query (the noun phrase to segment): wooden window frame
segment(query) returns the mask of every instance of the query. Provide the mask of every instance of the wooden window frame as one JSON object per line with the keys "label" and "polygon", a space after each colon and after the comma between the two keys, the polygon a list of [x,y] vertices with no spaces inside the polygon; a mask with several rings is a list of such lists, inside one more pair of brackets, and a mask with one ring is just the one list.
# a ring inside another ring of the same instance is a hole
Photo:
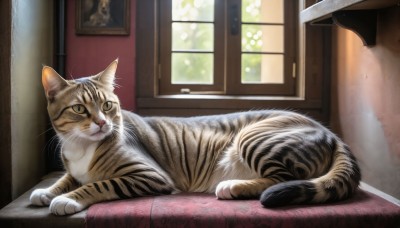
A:
{"label": "wooden window frame", "polygon": [[160,13],[159,27],[162,38],[159,42],[160,51],[159,68],[160,76],[159,74],[160,94],[175,94],[183,88],[187,88],[196,93],[202,93],[204,94],[209,93],[218,94],[224,90],[224,82],[222,77],[217,77],[217,75],[223,75],[225,70],[221,67],[215,67],[224,65],[223,57],[224,58],[225,45],[223,43],[224,31],[223,29],[224,19],[223,15],[217,15],[217,12],[223,8],[223,1],[216,1],[216,7],[214,13],[215,17],[214,24],[215,28],[214,35],[214,51],[213,49],[214,56],[213,79],[214,83],[212,85],[202,84],[171,84],[171,55],[172,37],[170,28],[172,19],[171,16],[172,6],[171,1],[164,1],[159,2],[161,10]]}
{"label": "wooden window frame", "polygon": [[[285,36],[284,45],[284,83],[280,84],[267,83],[265,84],[245,84],[241,82],[241,56],[242,50],[241,41],[242,37],[241,35],[233,36],[227,36],[227,58],[227,63],[230,67],[227,68],[227,76],[232,77],[227,82],[227,89],[226,94],[235,95],[264,95],[267,91],[268,96],[278,95],[287,96],[294,96],[296,92],[297,73],[294,65],[292,64],[297,62],[295,49],[297,45],[296,42],[291,42],[291,39],[286,38],[293,36],[297,38],[297,30],[294,26],[297,22],[295,15],[297,12],[297,6],[294,5],[294,1],[289,0],[285,0],[284,19],[284,32]],[[241,0],[230,0],[228,4],[237,5],[240,10],[241,8]],[[245,24],[257,24],[262,25],[266,23],[242,23]],[[241,32],[241,26],[239,26],[239,35]],[[239,14],[239,18],[241,18],[241,14]]]}
{"label": "wooden window frame", "polygon": [[[268,95],[294,95],[296,90],[295,86],[297,81],[295,69],[296,59],[296,43],[290,38],[297,37],[295,12],[297,12],[297,6],[293,0],[285,0],[284,17],[284,32],[285,36],[284,45],[284,70],[283,68],[284,83],[262,83],[258,84],[241,82],[241,62],[242,50],[241,42],[242,38],[241,25],[239,21],[237,34],[233,35],[230,31],[231,21],[230,16],[233,12],[233,7],[236,6],[236,14],[240,21],[241,15],[241,0],[235,0],[225,1],[223,0],[215,1],[214,22],[214,50],[207,53],[213,53],[214,57],[213,80],[213,84],[209,85],[203,84],[171,84],[171,54],[176,51],[172,51],[172,43],[171,22],[173,22],[171,13],[172,9],[172,1],[159,1],[161,10],[159,22],[160,24],[159,44],[160,48],[159,69],[159,93],[164,95],[171,94],[179,94],[182,88],[189,89],[191,94],[215,94],[238,95],[266,95],[266,90]],[[243,22],[243,24],[258,25],[272,24],[270,23],[255,23]],[[263,52],[258,53],[252,52],[246,52],[249,54],[266,54]],[[185,51],[181,53],[191,53]]]}
{"label": "wooden window frame", "polygon": [[160,95],[158,82],[160,70],[158,65],[160,57],[158,31],[160,26],[158,13],[160,9],[159,0],[137,0],[136,52],[136,102],[136,112],[142,115],[162,115],[183,116],[224,113],[241,110],[258,109],[288,109],[300,111],[325,122],[329,121],[330,93],[330,79],[331,29],[327,27],[315,27],[308,25],[299,25],[305,27],[299,35],[301,50],[299,55],[297,71],[298,72],[296,93],[292,96],[270,96],[254,95],[250,96],[232,95],[183,94],[175,95]]}

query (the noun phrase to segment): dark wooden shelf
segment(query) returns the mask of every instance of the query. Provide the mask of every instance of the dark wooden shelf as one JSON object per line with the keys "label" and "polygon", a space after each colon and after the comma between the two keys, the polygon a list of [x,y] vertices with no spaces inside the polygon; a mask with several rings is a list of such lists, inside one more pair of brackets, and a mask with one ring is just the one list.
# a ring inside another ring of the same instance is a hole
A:
{"label": "dark wooden shelf", "polygon": [[376,32],[377,14],[378,10],[389,7],[395,6],[399,4],[399,0],[340,0],[323,0],[303,10],[300,14],[300,19],[301,23],[310,23],[313,25],[330,25],[335,24],[350,30],[357,34],[362,40],[364,45],[367,46],[375,45],[376,37]]}

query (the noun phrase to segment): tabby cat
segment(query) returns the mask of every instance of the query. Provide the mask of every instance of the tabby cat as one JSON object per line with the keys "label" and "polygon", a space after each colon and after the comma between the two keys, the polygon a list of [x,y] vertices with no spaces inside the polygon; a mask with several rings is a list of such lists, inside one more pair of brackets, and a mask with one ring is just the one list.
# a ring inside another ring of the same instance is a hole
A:
{"label": "tabby cat", "polygon": [[31,204],[40,206],[49,205],[51,212],[57,215],[64,215],[76,213],[97,202],[149,195],[172,194],[180,192],[214,192],[219,199],[259,198],[263,207],[276,207],[290,204],[321,203],[341,200],[350,197],[358,187],[361,176],[356,160],[346,145],[336,136],[314,120],[293,112],[273,110],[252,111],[221,115],[183,118],[161,117],[141,117],[131,112],[121,110],[118,98],[114,93],[114,81],[118,60],[114,60],[103,72],[96,75],[74,80],[65,80],[50,67],[44,66],[42,73],[42,82],[48,102],[48,112],[61,143],[62,159],[67,173],[53,185],[45,189],[37,189],[30,195]]}

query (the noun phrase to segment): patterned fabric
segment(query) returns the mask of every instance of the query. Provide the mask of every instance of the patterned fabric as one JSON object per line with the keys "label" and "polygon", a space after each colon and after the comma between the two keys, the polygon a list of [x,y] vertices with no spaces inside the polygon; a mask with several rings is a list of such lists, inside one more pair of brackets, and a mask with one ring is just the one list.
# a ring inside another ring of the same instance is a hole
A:
{"label": "patterned fabric", "polygon": [[400,207],[370,193],[359,190],[352,199],[332,204],[321,205],[291,206],[274,209],[263,208],[258,200],[217,200],[214,195],[206,194],[182,194],[151,197],[146,197],[95,204],[89,208],[86,219],[86,226],[99,228],[106,227],[192,227],[216,227],[220,228],[227,227],[327,227],[400,227]]}

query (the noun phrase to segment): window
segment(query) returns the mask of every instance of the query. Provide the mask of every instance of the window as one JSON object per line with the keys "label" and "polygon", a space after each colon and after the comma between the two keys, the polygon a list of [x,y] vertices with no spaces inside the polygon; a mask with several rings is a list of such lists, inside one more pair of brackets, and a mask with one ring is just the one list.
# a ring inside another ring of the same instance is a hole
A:
{"label": "window", "polygon": [[[288,109],[300,111],[323,121],[328,121],[330,95],[330,71],[331,27],[312,26],[308,24],[298,24],[299,13],[298,8],[302,9],[316,2],[312,0],[285,0],[281,1],[269,0],[203,0],[200,7],[190,7],[201,1],[193,0],[186,7],[197,12],[184,17],[184,12],[175,14],[173,0],[136,0],[136,91],[136,112],[142,115],[161,115],[184,116],[225,113],[242,110],[257,109]],[[277,9],[272,4],[282,4],[283,21],[274,18],[263,18],[269,9]],[[281,70],[266,74],[265,62]],[[259,12],[259,17],[246,16],[246,10],[251,13],[254,9]],[[245,45],[254,41],[256,45],[260,39],[263,45],[255,47]],[[189,42],[191,36],[202,37],[194,43]],[[263,39],[274,39],[281,41],[273,41],[274,45],[264,45],[269,42]],[[265,78],[261,75],[274,75],[274,78]],[[264,34],[274,34],[264,38],[258,31]],[[181,29],[189,30],[193,32],[184,34]],[[239,23],[233,23],[236,14]],[[203,57],[204,62],[194,62]],[[197,67],[188,67],[184,64],[194,65]],[[177,0],[174,4],[185,2]],[[184,70],[187,73],[176,73]],[[188,42],[178,41],[182,39]],[[284,36],[283,40],[278,38]]]}
{"label": "window", "polygon": [[160,24],[159,43],[160,47],[159,72],[159,95],[188,93],[195,94],[259,95],[294,95],[295,91],[296,35],[296,21],[294,15],[296,5],[294,0],[232,0],[228,1],[218,0],[165,0],[160,2]]}

